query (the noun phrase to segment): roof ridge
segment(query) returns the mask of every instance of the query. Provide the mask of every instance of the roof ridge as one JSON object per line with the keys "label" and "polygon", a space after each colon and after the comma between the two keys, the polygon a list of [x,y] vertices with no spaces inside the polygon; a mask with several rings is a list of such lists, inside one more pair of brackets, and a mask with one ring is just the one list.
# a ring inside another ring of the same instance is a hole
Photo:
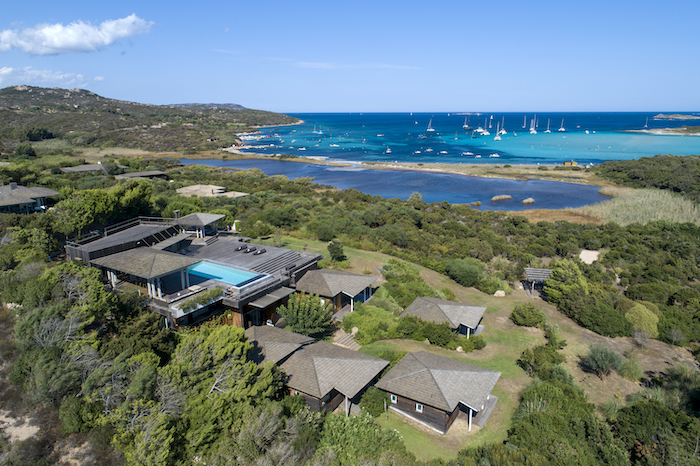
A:
{"label": "roof ridge", "polygon": [[430,376],[437,387],[442,397],[442,401],[448,406],[451,406],[443,390],[443,388],[438,382],[435,378],[434,374],[432,369],[426,367]]}

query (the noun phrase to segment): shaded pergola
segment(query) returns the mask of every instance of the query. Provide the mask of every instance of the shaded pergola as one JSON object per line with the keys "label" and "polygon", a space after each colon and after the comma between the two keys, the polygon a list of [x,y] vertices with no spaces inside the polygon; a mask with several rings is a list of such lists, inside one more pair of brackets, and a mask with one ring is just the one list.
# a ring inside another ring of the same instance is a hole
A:
{"label": "shaded pergola", "polygon": [[149,297],[163,299],[163,278],[179,273],[181,289],[185,289],[190,286],[187,268],[202,260],[147,247],[140,247],[99,258],[91,261],[92,265],[98,266],[106,271],[108,279],[114,288],[118,282],[118,272],[142,279],[146,282]]}
{"label": "shaded pergola", "polygon": [[535,284],[539,284],[543,285],[547,279],[551,277],[551,269],[541,268],[525,268],[526,279],[530,286],[530,292],[531,296]]}
{"label": "shaded pergola", "polygon": [[216,222],[224,217],[226,215],[206,213],[193,213],[177,219],[177,223],[186,230],[194,230],[197,238],[205,238],[207,231],[216,230]]}

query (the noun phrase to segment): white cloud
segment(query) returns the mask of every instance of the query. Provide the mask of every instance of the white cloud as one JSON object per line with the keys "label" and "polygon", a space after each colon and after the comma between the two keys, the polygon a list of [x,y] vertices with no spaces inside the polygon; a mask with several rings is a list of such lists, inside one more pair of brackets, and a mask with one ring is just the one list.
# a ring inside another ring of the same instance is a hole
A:
{"label": "white cloud", "polygon": [[122,39],[148,33],[154,23],[140,18],[133,14],[124,18],[104,21],[97,27],[81,21],[74,22],[66,26],[62,24],[40,24],[35,27],[21,30],[6,30],[0,31],[0,52],[7,52],[13,49],[18,49],[26,53],[34,55],[46,55],[76,52],[91,52],[99,50]]}
{"label": "white cloud", "polygon": [[98,76],[94,78],[95,83],[96,82],[99,82],[104,81],[105,77],[103,76]]}
{"label": "white cloud", "polygon": [[416,70],[420,69],[419,67],[402,65],[397,65],[377,63],[355,64],[345,64],[329,62],[297,62],[293,65],[300,68],[303,68],[337,70],[350,69],[382,69],[405,70]]}
{"label": "white cloud", "polygon": [[38,85],[54,87],[85,87],[89,81],[83,74],[69,73],[65,73],[48,70],[37,70],[31,67],[20,68],[4,67],[0,69],[0,85],[4,86],[15,85]]}

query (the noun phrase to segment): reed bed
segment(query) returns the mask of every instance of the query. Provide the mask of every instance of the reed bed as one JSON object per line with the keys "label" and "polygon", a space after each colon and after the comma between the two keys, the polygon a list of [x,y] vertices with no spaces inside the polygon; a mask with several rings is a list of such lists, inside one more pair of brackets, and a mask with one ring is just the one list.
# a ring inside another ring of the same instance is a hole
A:
{"label": "reed bed", "polygon": [[638,189],[614,187],[608,187],[600,189],[601,193],[613,197],[613,199],[599,203],[574,209],[565,209],[570,211],[597,218],[605,222],[614,222],[622,226],[634,223],[645,224],[653,221],[662,220],[679,223],[691,223],[700,226],[700,206],[692,201],[685,198],[680,195],[667,191],[652,189]]}

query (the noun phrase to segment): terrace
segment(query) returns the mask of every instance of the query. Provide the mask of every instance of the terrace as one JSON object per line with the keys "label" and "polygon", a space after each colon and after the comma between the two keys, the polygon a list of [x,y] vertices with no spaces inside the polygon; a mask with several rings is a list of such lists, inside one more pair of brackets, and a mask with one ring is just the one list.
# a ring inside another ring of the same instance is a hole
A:
{"label": "terrace", "polygon": [[[192,324],[222,309],[228,309],[238,316],[234,319],[242,327],[261,324],[274,317],[274,306],[288,297],[294,291],[286,287],[308,270],[314,268],[322,255],[276,247],[252,244],[239,237],[219,237],[216,222],[222,216],[198,213],[175,219],[146,218],[141,217],[106,228],[103,233],[93,232],[89,235],[69,242],[66,247],[69,258],[85,261],[92,266],[101,268],[112,287],[135,286],[149,296],[151,309],[165,316],[172,325]],[[224,291],[214,299],[202,303],[203,295],[216,287]],[[187,303],[196,299],[197,305]]]}

